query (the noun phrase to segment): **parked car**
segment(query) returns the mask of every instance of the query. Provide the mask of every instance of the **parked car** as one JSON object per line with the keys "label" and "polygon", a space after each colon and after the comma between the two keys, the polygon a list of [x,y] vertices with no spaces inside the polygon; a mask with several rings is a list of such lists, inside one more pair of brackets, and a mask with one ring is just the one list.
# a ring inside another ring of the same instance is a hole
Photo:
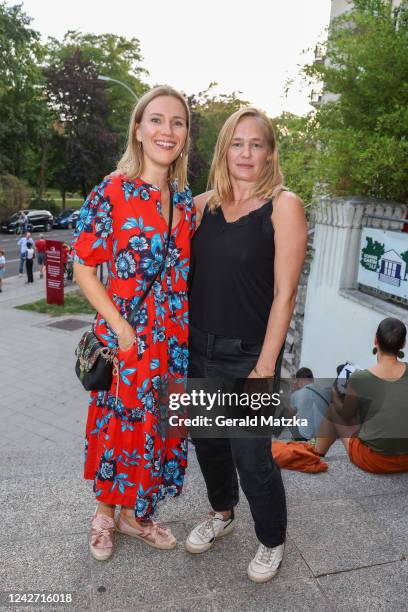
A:
{"label": "parked car", "polygon": [[[53,224],[53,216],[48,210],[26,210],[28,218],[28,231],[32,232],[42,230],[46,232],[51,231]],[[18,233],[20,228],[19,220],[20,212],[14,214],[8,219],[1,224],[1,230],[9,233]]]}
{"label": "parked car", "polygon": [[54,218],[54,228],[65,229],[71,229],[75,228],[77,221],[79,217],[79,210],[70,209],[66,209],[66,210],[62,212]]}

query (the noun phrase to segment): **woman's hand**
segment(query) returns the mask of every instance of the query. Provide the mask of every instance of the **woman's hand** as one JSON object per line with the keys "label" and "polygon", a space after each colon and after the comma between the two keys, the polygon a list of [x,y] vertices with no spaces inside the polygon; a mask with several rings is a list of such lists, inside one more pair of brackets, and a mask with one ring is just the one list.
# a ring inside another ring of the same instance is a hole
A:
{"label": "woman's hand", "polygon": [[130,324],[124,319],[123,319],[118,329],[115,330],[118,340],[119,349],[123,351],[129,350],[136,341],[136,336],[134,330]]}
{"label": "woman's hand", "polygon": [[249,373],[248,378],[261,378],[259,379],[266,378],[271,378],[275,375],[275,371],[271,369],[269,370],[261,370],[258,366],[254,366],[256,367]]}

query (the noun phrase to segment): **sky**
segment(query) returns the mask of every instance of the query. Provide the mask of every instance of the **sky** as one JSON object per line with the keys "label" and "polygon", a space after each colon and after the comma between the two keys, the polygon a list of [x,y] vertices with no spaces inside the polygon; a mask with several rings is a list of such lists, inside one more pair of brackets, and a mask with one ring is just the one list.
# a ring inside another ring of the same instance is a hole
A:
{"label": "sky", "polygon": [[[144,60],[143,65],[150,73],[147,79],[149,84],[167,83],[190,94],[205,90],[211,82],[217,82],[219,93],[242,92],[241,97],[264,110],[271,116],[278,116],[283,110],[302,115],[310,110],[308,90],[297,77],[301,65],[313,59],[313,49],[317,41],[322,40],[329,21],[331,0],[205,0],[200,2],[192,0],[124,0],[71,0],[65,3],[47,0],[7,0],[7,4],[22,3],[24,11],[33,18],[32,27],[41,32],[43,39],[50,35],[61,40],[66,30],[79,30],[83,32],[118,34],[139,39]],[[284,90],[287,79],[294,79],[296,83],[286,97]]]}

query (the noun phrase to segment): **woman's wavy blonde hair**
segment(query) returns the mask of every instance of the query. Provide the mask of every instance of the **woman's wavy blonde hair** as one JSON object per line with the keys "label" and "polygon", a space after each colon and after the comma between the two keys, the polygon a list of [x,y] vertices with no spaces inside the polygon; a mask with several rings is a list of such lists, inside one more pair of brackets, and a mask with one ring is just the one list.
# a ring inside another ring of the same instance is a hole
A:
{"label": "woman's wavy blonde hair", "polygon": [[244,117],[254,117],[260,122],[264,130],[269,150],[269,154],[265,168],[254,187],[253,196],[265,199],[273,199],[278,193],[284,189],[283,178],[279,162],[279,154],[274,131],[270,120],[265,113],[254,107],[246,107],[235,112],[228,118],[221,129],[218,137],[210,170],[207,189],[213,191],[208,201],[209,210],[213,211],[223,202],[227,202],[233,199],[233,191],[228,168],[227,155],[237,125]]}
{"label": "woman's wavy blonde hair", "polygon": [[117,170],[128,178],[133,179],[141,175],[143,168],[143,149],[142,144],[137,140],[135,127],[141,122],[144,112],[147,106],[151,101],[160,96],[170,96],[175,98],[181,102],[184,108],[186,114],[187,130],[187,136],[186,141],[179,157],[171,164],[168,177],[170,182],[176,182],[178,190],[183,191],[187,184],[187,174],[188,154],[190,143],[189,135],[190,121],[190,111],[186,100],[182,94],[170,86],[162,85],[153,88],[143,95],[134,107],[130,118],[126,150],[117,165]]}

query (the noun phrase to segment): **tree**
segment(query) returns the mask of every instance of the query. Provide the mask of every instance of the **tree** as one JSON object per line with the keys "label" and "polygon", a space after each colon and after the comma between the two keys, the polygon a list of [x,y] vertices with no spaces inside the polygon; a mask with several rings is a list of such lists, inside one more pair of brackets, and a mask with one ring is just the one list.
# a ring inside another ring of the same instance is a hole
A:
{"label": "tree", "polygon": [[408,201],[408,86],[408,0],[403,0],[398,9],[393,9],[390,0],[355,0],[353,10],[335,20],[330,28],[327,43],[326,62],[305,67],[305,75],[313,82],[324,83],[325,90],[338,95],[337,99],[323,104],[317,110],[315,120],[318,130],[319,150],[316,166],[316,178],[321,190],[337,195],[357,194],[399,201]]}
{"label": "tree", "polygon": [[54,126],[52,167],[54,167],[54,181],[59,187],[63,196],[67,190],[80,191],[84,198],[94,183],[101,181],[102,177],[112,169],[119,153],[119,138],[109,127],[108,119],[111,111],[111,107],[107,98],[105,83],[97,80],[98,72],[93,62],[84,58],[81,51],[75,50],[72,56],[65,59],[60,66],[46,69],[46,75],[48,80],[47,93],[50,106],[58,118]]}
{"label": "tree", "polygon": [[8,174],[0,175],[0,220],[5,220],[13,213],[24,208],[27,201],[28,195],[27,186],[15,176]]}
{"label": "tree", "polygon": [[[122,36],[107,33],[98,35],[76,31],[68,31],[61,42],[50,38],[48,45],[48,62],[50,66],[61,66],[64,61],[70,58],[79,51],[83,60],[92,62],[97,75],[107,76],[123,82],[132,89],[138,98],[149,88],[142,80],[149,73],[141,66],[143,59],[140,49],[140,41],[136,38],[128,39]],[[135,99],[118,84],[107,81],[106,85],[105,94],[111,108],[108,119],[109,127],[118,134],[123,143],[126,138],[131,107],[135,104]]]}
{"label": "tree", "polygon": [[24,13],[19,5],[11,6],[1,3],[0,8],[0,173],[8,173],[32,179],[35,183],[39,154],[41,157],[42,143],[49,126],[49,116],[44,94],[44,82],[41,65],[44,55],[38,32],[30,28],[31,19]]}
{"label": "tree", "polygon": [[317,149],[316,132],[316,126],[312,113],[305,116],[297,116],[286,112],[273,120],[273,123],[277,137],[279,147],[281,167],[283,172],[285,185],[299,195],[306,204],[312,201],[315,179],[315,170]]}

